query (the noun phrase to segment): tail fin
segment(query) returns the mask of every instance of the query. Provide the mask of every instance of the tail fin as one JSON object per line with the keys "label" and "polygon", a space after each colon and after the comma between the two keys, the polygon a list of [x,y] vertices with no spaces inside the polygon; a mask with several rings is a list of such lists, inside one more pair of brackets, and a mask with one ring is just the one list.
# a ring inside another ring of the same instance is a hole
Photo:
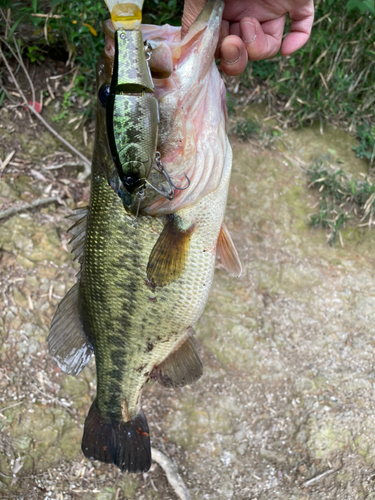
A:
{"label": "tail fin", "polygon": [[95,401],[94,401],[86,418],[81,448],[85,456],[90,459],[95,459],[107,463],[113,463],[123,471],[134,472],[144,472],[150,469],[151,463],[151,450],[150,445],[149,430],[146,418],[142,410],[138,415],[131,420],[127,422],[120,421],[109,417],[104,417],[100,414]]}

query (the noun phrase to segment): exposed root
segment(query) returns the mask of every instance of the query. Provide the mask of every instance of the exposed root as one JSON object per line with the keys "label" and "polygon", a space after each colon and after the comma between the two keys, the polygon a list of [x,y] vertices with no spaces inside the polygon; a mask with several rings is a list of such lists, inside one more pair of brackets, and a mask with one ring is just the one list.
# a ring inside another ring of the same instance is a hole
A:
{"label": "exposed root", "polygon": [[174,490],[176,494],[180,500],[191,500],[190,494],[183,480],[179,474],[176,465],[168,458],[164,454],[152,447],[151,450],[152,459],[163,469],[167,477],[168,482]]}

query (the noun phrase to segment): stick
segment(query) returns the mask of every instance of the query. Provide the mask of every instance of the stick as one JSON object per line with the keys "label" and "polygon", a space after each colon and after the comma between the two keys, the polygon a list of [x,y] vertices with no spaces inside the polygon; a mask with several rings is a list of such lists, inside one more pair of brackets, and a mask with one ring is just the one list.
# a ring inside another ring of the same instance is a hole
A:
{"label": "stick", "polygon": [[0,172],[5,169],[5,167],[9,164],[13,157],[16,151],[14,149],[12,152],[8,154],[8,155],[4,160],[3,162],[0,162]]}
{"label": "stick", "polygon": [[181,477],[178,473],[177,466],[168,458],[162,453],[154,448],[151,448],[152,458],[164,471],[170,484],[174,490],[177,496],[182,500],[191,500],[191,496],[186,486]]}
{"label": "stick", "polygon": [[19,62],[25,74],[25,75],[28,80],[32,94],[32,107],[35,108],[35,89],[33,83],[24,63],[17,43],[16,42],[14,35],[13,36],[13,42],[16,47]]}
{"label": "stick", "polygon": [[49,166],[51,167],[41,167],[45,170],[49,170],[47,171],[54,170],[55,170],[66,167],[70,167],[85,166],[81,163],[83,162],[71,162],[67,161],[69,162],[64,162],[60,164]]}
{"label": "stick", "polygon": [[13,42],[16,48],[18,56],[15,53],[12,48],[6,41],[3,37],[0,37],[0,41],[5,45],[22,68],[29,83],[32,94],[32,97],[33,107],[35,107],[35,90],[31,79],[29,75],[23,62],[19,47],[18,46],[16,42],[14,35],[13,38]]}
{"label": "stick", "polygon": [[[25,105],[51,133],[71,151],[83,161],[89,167],[91,164],[90,160],[89,160],[72,145],[53,129],[46,121],[28,102],[18,83],[10,66],[0,46],[0,54],[13,81],[24,102]],[[0,38],[3,41],[1,37]]]}
{"label": "stick", "polygon": [[22,400],[18,402],[10,405],[6,407],[0,409],[0,412],[2,412],[11,408],[19,405],[23,403],[25,401],[23,400]]}
{"label": "stick", "polygon": [[3,211],[0,211],[0,219],[3,219],[29,209],[48,204],[59,200],[55,197],[47,197],[49,198],[38,199],[26,204],[15,206]]}
{"label": "stick", "polygon": [[32,13],[31,16],[34,17],[47,18],[56,19],[60,19],[64,16],[60,15],[56,15],[58,14],[53,15],[37,13]]}
{"label": "stick", "polygon": [[328,470],[317,476],[316,476],[313,478],[302,483],[303,488],[304,487],[307,487],[323,478],[324,477],[329,475],[335,472],[338,472],[333,469],[328,469]]}

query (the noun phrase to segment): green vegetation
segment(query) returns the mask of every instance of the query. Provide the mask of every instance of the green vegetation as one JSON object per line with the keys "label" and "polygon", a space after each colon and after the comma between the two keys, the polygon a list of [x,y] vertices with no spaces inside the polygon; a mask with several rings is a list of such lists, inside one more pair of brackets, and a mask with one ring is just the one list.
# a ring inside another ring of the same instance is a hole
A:
{"label": "green vegetation", "polygon": [[[359,142],[355,150],[356,154],[373,164],[375,153],[375,115],[373,111],[375,104],[375,8],[373,0],[317,0],[314,26],[310,40],[302,49],[289,57],[277,56],[270,60],[253,62],[236,81],[236,94],[228,94],[228,108],[233,110],[240,94],[247,93],[257,102],[260,98],[267,102],[270,115],[274,115],[278,122],[290,126],[304,126],[316,121],[329,121],[356,134]],[[25,56],[34,64],[43,64],[49,57],[62,59],[71,73],[65,77],[65,87],[69,87],[69,91],[64,93],[61,109],[55,120],[61,120],[68,116],[68,108],[74,103],[81,107],[85,119],[91,118],[95,92],[95,65],[104,42],[101,32],[101,23],[110,16],[103,0],[82,0],[78,3],[60,0],[0,0],[0,33],[14,49],[16,42]],[[183,0],[144,0],[144,22],[179,24],[182,14]],[[236,133],[242,138],[263,134],[259,126],[243,118],[236,126]],[[2,73],[0,69],[0,106],[5,102],[7,94],[1,84]],[[3,52],[11,61],[11,54],[3,44]]]}
{"label": "green vegetation", "polygon": [[4,22],[4,17],[1,24],[5,30],[4,34],[9,42],[13,41],[12,37],[13,33],[16,38],[27,50],[26,54],[32,62],[41,59],[40,55],[47,52],[51,46],[56,46],[66,50],[68,63],[79,63],[81,74],[93,79],[97,55],[102,49],[104,45],[103,37],[97,35],[100,29],[100,22],[106,17],[107,11],[104,1],[98,0],[82,0],[79,4],[71,2],[63,2],[59,0],[52,0],[48,2],[41,0],[23,1],[1,0],[2,11],[8,22],[8,27]]}
{"label": "green vegetation", "polygon": [[[65,92],[62,107],[62,112],[55,117],[55,122],[68,116],[67,110],[77,98],[81,96],[81,103],[90,99],[90,104],[86,103],[85,116],[91,117],[94,102],[95,68],[98,57],[104,46],[104,38],[101,31],[102,22],[109,18],[109,13],[105,4],[104,0],[81,0],[79,3],[59,0],[15,0],[0,0],[0,35],[15,49],[16,42],[31,63],[42,63],[48,54],[52,57],[57,57],[64,60],[68,68],[76,67],[80,70],[75,75],[71,91],[68,97]],[[178,24],[181,20],[183,1],[179,0],[171,0],[164,2],[157,0],[146,0],[144,6],[144,22]],[[5,98],[4,90],[0,88],[0,106]],[[11,54],[3,47],[5,54],[10,58]]]}
{"label": "green vegetation", "polygon": [[336,169],[331,166],[320,164],[311,166],[307,172],[309,180],[309,187],[317,189],[319,193],[319,213],[310,216],[310,222],[312,226],[321,227],[328,229],[328,242],[333,245],[340,234],[340,230],[345,227],[346,222],[351,219],[364,226],[365,225],[371,224],[375,211],[375,184],[371,182],[366,178],[362,180],[352,180],[340,169]]}
{"label": "green vegetation", "polygon": [[[260,84],[261,91],[271,107],[271,114],[277,114],[279,121],[289,125],[302,126],[317,120],[327,120],[352,131],[362,131],[361,127],[367,122],[373,126],[375,122],[374,108],[375,104],[375,9],[373,0],[350,0],[346,2],[335,0],[317,0],[315,22],[310,40],[302,49],[289,57],[278,56],[270,60],[253,62],[240,78],[242,86],[252,89]],[[259,93],[253,97],[259,100]]]}
{"label": "green vegetation", "polygon": [[269,147],[280,137],[281,133],[279,127],[275,126],[269,126],[265,123],[260,122],[251,118],[238,117],[237,119],[233,120],[234,122],[228,131],[235,133],[240,140],[255,139],[259,142],[261,147]]}
{"label": "green vegetation", "polygon": [[360,142],[359,146],[353,148],[356,153],[356,156],[362,159],[366,158],[370,160],[370,165],[372,165],[375,155],[375,125],[371,126],[367,121],[364,121],[363,124],[357,127],[357,136]]}
{"label": "green vegetation", "polygon": [[235,131],[237,136],[242,139],[245,139],[251,136],[259,136],[261,133],[261,124],[253,119],[237,119],[236,122],[236,129]]}

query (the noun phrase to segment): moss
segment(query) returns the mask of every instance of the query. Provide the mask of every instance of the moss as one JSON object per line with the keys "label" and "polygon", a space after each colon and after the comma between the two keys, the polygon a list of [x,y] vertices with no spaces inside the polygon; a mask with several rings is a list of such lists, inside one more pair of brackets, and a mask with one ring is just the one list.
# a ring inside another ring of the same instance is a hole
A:
{"label": "moss", "polygon": [[64,378],[62,386],[59,392],[59,398],[64,398],[68,401],[70,401],[73,403],[73,407],[80,408],[87,404],[86,397],[89,393],[89,385],[87,380],[83,376],[75,377],[69,375]]}
{"label": "moss", "polygon": [[105,487],[101,492],[96,495],[96,500],[115,500],[116,496],[116,492],[115,488],[111,487]]}
{"label": "moss", "polygon": [[219,395],[213,395],[209,401],[200,401],[195,397],[184,392],[177,404],[176,410],[167,417],[164,426],[167,433],[171,440],[185,449],[195,451],[201,442],[203,437],[206,441],[211,436],[221,434],[226,435],[230,434],[237,425],[237,416],[241,409],[234,397],[228,396],[223,398]]}
{"label": "moss", "polygon": [[323,422],[315,421],[313,417],[310,421],[310,437],[308,443],[311,450],[317,458],[326,459],[330,459],[351,442],[351,433],[342,422],[337,421],[331,417],[326,417]]}
{"label": "moss", "polygon": [[136,491],[139,485],[139,482],[137,476],[128,474],[130,475],[124,475],[118,483],[118,487],[122,489],[121,490],[126,500],[127,499],[133,499]]}

